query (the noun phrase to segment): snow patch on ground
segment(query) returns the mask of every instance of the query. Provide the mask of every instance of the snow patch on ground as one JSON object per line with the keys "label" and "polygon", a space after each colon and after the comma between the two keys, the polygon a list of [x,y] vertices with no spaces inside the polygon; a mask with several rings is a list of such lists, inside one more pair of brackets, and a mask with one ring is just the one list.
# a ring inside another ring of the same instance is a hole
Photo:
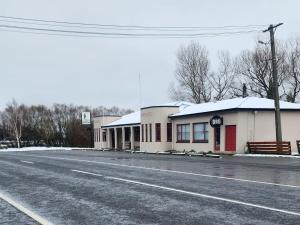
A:
{"label": "snow patch on ground", "polygon": [[287,155],[281,155],[265,154],[236,154],[233,156],[242,157],[261,157],[276,158],[295,158],[300,159],[300,155],[299,154]]}
{"label": "snow patch on ground", "polygon": [[51,151],[60,150],[71,150],[75,148],[63,147],[25,147],[23,148],[19,148],[21,149],[16,148],[0,149],[0,152],[18,152],[35,151],[46,151],[53,150]]}

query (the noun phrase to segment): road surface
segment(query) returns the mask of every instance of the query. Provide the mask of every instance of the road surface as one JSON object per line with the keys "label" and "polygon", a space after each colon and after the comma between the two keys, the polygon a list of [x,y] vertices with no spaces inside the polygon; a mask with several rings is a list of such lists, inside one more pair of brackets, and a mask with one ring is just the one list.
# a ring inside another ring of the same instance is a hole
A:
{"label": "road surface", "polygon": [[[55,224],[131,224],[161,224],[165,225],[202,224],[299,224],[300,218],[300,159],[273,158],[224,157],[220,159],[176,156],[133,154],[114,152],[71,151],[34,151],[32,152],[0,152],[0,193],[11,198],[50,223]],[[35,221],[3,200],[0,200],[0,224],[39,224]]]}

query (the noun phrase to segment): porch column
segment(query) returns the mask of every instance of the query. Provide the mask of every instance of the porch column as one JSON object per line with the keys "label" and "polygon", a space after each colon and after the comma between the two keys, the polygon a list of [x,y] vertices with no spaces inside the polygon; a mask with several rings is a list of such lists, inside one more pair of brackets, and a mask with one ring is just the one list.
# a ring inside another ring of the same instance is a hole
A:
{"label": "porch column", "polygon": [[117,132],[117,128],[114,128],[115,140],[115,149],[118,149],[118,138],[117,135],[118,137]]}
{"label": "porch column", "polygon": [[111,145],[111,137],[110,130],[111,129],[107,128],[107,148],[112,148]]}
{"label": "porch column", "polygon": [[134,150],[134,128],[132,125],[130,128],[130,138],[131,146],[131,150]]}
{"label": "porch column", "polygon": [[125,127],[122,127],[122,149],[125,150]]}

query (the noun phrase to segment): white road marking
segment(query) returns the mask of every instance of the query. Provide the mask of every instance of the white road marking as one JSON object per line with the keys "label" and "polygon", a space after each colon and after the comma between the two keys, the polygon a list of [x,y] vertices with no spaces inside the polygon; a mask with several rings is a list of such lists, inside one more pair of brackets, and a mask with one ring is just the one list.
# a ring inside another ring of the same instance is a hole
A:
{"label": "white road marking", "polygon": [[37,222],[43,225],[54,225],[54,224],[48,221],[34,212],[27,208],[22,205],[6,195],[0,192],[0,199],[4,200],[5,201],[14,207],[28,216]]}
{"label": "white road marking", "polygon": [[109,176],[104,176],[100,174],[97,174],[83,171],[73,170],[71,171],[78,172],[93,175],[103,177],[107,179],[113,180],[140,185],[151,187],[174,192],[190,195],[198,197],[211,199],[236,204],[262,209],[278,212],[287,214],[291,215],[300,216],[300,213],[292,211],[275,208],[266,206],[263,205],[250,203],[237,200],[219,197],[211,195],[203,194],[195,192],[187,191],[180,189],[173,188],[164,186],[147,183],[134,180],[132,180],[121,178]]}
{"label": "white road marking", "polygon": [[29,164],[35,164],[32,162],[28,161],[20,160],[21,162]]}
{"label": "white road marking", "polygon": [[99,174],[92,173],[79,170],[71,170],[74,172],[81,173],[85,174],[92,175],[100,177],[103,177],[103,175]]}
{"label": "white road marking", "polygon": [[131,168],[147,170],[164,172],[171,173],[188,175],[205,177],[212,178],[230,180],[241,182],[245,182],[252,183],[268,185],[280,186],[283,187],[296,188],[300,189],[300,186],[285,184],[276,183],[260,181],[243,179],[227,177],[222,176],[212,175],[197,173],[187,172],[172,170],[161,169],[148,167],[134,166],[133,166],[122,164],[111,163],[98,161],[82,160],[78,159],[64,158],[47,156],[43,156],[27,155],[29,156],[36,157],[53,159],[66,160],[72,161],[85,162],[99,164],[115,166]]}

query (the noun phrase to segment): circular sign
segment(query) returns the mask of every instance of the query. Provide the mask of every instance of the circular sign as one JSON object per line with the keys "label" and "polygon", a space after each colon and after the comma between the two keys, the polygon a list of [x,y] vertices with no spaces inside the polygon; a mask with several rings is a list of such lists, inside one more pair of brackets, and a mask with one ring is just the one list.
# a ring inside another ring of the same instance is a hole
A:
{"label": "circular sign", "polygon": [[221,127],[219,126],[223,125],[223,117],[218,116],[220,115],[217,115],[213,116],[210,120],[210,125],[213,127]]}

